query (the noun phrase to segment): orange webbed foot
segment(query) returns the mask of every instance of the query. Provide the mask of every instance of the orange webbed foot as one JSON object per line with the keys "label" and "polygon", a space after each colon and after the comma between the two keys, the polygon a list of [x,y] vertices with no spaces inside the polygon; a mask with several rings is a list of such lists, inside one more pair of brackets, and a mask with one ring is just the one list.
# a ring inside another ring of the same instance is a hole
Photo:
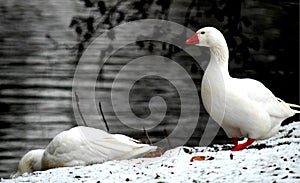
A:
{"label": "orange webbed foot", "polygon": [[244,143],[242,144],[238,144],[237,142],[237,138],[233,138],[233,139],[235,146],[231,151],[237,151],[245,149],[247,147],[252,144],[255,140],[250,138]]}

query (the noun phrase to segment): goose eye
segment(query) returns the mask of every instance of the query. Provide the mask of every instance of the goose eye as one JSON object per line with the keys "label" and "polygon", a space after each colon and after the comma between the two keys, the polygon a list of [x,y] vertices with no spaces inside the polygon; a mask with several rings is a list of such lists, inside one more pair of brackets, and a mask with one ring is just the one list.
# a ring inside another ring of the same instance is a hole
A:
{"label": "goose eye", "polygon": [[199,33],[201,34],[205,34],[205,32],[203,31],[201,32]]}

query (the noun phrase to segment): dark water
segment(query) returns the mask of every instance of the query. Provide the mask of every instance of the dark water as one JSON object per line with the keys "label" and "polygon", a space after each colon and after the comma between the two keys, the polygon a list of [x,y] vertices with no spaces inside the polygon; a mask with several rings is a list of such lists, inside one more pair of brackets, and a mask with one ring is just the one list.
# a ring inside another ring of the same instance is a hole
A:
{"label": "dark water", "polygon": [[[77,50],[70,48],[77,45],[78,36],[69,26],[72,16],[77,15],[83,16],[96,14],[93,8],[86,8],[83,2],[74,0],[61,1],[57,0],[42,1],[34,0],[25,1],[5,0],[0,5],[0,136],[0,177],[6,177],[15,171],[19,160],[28,150],[45,147],[56,134],[77,125],[76,118],[82,125],[80,116],[74,116],[72,98],[72,83],[77,61]],[[215,26],[223,29],[231,51],[231,63],[230,68],[233,76],[256,78],[263,82],[279,97],[292,103],[299,103],[299,1],[279,1],[271,2],[250,1],[238,3],[234,3],[230,0],[214,4],[210,1],[187,1],[173,0],[169,8],[167,3],[163,5],[162,1],[153,1],[147,10],[142,10],[148,13],[148,18],[166,18],[170,20],[187,26],[195,31],[199,28],[208,25]],[[144,48],[137,44],[132,44],[118,51],[105,65],[98,78],[97,99],[102,102],[103,111],[112,132],[128,134],[136,138],[146,140],[143,131],[134,130],[119,122],[111,106],[109,97],[110,89],[115,78],[123,66],[128,64],[132,59],[146,55],[160,55],[169,57],[184,68],[192,78],[200,95],[200,87],[203,70],[191,57],[182,51],[169,55],[169,46],[158,42],[144,42]],[[136,82],[130,93],[130,99],[131,109],[136,116],[144,118],[149,115],[149,102],[152,97],[158,95],[164,98],[167,104],[166,116],[159,126],[148,131],[153,142],[165,137],[166,133],[171,133],[174,129],[180,116],[180,99],[176,88],[165,79],[155,76],[149,76]],[[200,108],[200,118],[196,129],[187,145],[198,145],[202,131],[208,119],[208,115]],[[124,76],[120,83],[115,84],[118,91],[124,89],[134,77],[134,73],[139,71],[146,72],[147,69],[138,65],[133,65]],[[118,7],[126,14],[133,14],[137,9],[127,7],[134,1],[125,1]],[[179,77],[181,73],[161,66],[162,72],[170,73],[170,77]],[[224,142],[225,137],[220,133],[215,142]],[[116,2],[106,1],[107,8],[112,7]],[[86,64],[91,70],[98,66],[92,64]],[[184,79],[180,78],[178,84],[184,87]],[[99,49],[107,49],[106,45],[102,45]],[[298,115],[291,120],[300,120]],[[185,116],[184,120],[189,121],[189,117]],[[93,127],[98,124],[88,124]]]}
{"label": "dark water", "polygon": [[73,33],[67,27],[72,13],[75,13],[74,2],[70,1],[66,1],[62,4],[58,1],[13,1],[9,0],[1,3],[0,8],[0,56],[1,60],[0,65],[0,104],[1,108],[0,117],[0,177],[8,176],[16,170],[18,161],[23,154],[28,150],[45,147],[52,137],[62,130],[67,129],[75,125],[71,105],[71,87],[75,64],[72,58],[70,51],[63,49],[55,49],[54,45],[44,36],[50,33],[52,37],[67,44],[74,42],[75,40]]}

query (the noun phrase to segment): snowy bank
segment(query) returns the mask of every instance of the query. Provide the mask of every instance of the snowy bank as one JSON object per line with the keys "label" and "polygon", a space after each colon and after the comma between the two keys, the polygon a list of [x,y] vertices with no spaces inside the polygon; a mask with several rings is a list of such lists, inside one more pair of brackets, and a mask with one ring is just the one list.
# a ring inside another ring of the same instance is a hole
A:
{"label": "snowy bank", "polygon": [[[247,149],[237,152],[230,152],[231,145],[216,145],[212,147],[179,147],[165,152],[161,157],[153,158],[142,158],[130,160],[114,161],[82,167],[78,167],[58,168],[45,171],[35,172],[31,174],[25,174],[15,179],[2,179],[1,182],[84,182],[118,182],[138,182],[142,183],[147,182],[222,182],[300,182],[300,121],[281,127],[281,130],[273,137],[269,139],[256,142]],[[193,156],[199,156],[201,160],[190,161]]]}

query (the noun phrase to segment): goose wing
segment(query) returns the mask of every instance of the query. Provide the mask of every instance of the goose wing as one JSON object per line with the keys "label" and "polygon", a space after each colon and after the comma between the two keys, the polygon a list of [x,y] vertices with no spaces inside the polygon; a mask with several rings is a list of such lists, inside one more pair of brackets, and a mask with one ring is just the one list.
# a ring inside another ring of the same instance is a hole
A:
{"label": "goose wing", "polygon": [[293,110],[289,107],[289,105],[282,100],[275,97],[273,93],[259,81],[251,79],[236,79],[237,85],[241,88],[241,92],[246,94],[249,99],[257,105],[261,107],[272,117],[283,119],[287,118],[295,114]]}
{"label": "goose wing", "polygon": [[121,159],[125,159],[132,158],[147,152],[152,151],[157,148],[146,144],[137,144],[135,140],[123,135],[118,135],[110,134],[104,131],[98,129],[87,127],[79,126],[63,132],[57,135],[50,143],[47,147],[45,155],[43,159],[47,162],[48,166],[52,163],[56,166],[65,166],[84,165],[96,163],[101,163],[110,160]]}

